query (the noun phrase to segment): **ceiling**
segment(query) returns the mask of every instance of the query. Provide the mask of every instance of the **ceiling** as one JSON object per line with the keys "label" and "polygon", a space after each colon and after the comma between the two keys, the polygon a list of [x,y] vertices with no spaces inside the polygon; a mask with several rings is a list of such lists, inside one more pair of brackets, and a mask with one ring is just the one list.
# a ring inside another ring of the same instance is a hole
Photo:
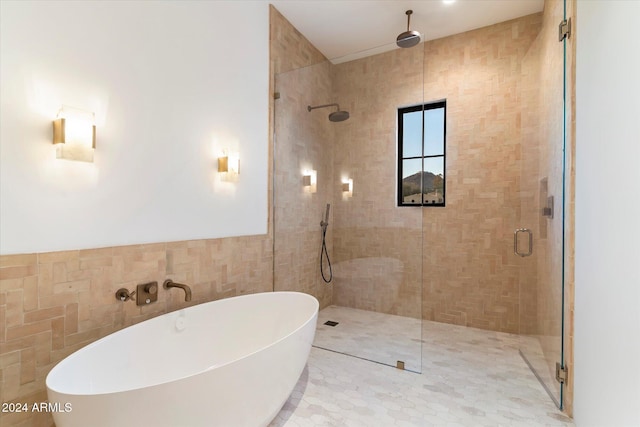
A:
{"label": "ceiling", "polygon": [[397,35],[407,29],[407,18],[405,11],[409,9],[413,10],[411,17],[411,30],[418,30],[423,36],[423,40],[431,40],[463,32],[542,11],[544,0],[459,0],[447,2],[440,0],[270,0],[276,9],[281,13],[317,48],[334,63],[340,63],[383,52],[396,48],[395,41]]}

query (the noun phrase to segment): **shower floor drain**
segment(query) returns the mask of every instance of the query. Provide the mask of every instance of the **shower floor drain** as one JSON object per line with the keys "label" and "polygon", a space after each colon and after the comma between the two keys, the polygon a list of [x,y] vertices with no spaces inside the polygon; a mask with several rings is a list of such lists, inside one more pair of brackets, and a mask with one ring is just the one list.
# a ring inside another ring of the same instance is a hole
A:
{"label": "shower floor drain", "polygon": [[334,327],[339,324],[339,322],[331,321],[329,320],[324,323],[324,325],[326,325]]}

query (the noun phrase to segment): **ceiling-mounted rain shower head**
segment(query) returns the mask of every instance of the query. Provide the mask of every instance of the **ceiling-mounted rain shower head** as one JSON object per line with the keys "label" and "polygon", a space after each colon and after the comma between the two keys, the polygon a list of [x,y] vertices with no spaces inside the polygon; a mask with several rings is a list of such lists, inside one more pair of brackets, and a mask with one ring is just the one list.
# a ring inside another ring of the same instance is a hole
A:
{"label": "ceiling-mounted rain shower head", "polygon": [[313,106],[308,106],[307,108],[309,112],[315,109],[329,107],[333,106],[337,107],[337,111],[330,113],[328,117],[331,122],[339,122],[347,120],[350,117],[349,112],[341,110],[337,103],[331,103],[333,104],[328,104],[317,106],[311,107]]}
{"label": "ceiling-mounted rain shower head", "polygon": [[407,31],[403,32],[399,34],[396,40],[397,46],[401,48],[409,48],[414,46],[421,42],[421,36],[419,32],[410,30],[410,17],[413,12],[412,10],[406,10],[407,20]]}

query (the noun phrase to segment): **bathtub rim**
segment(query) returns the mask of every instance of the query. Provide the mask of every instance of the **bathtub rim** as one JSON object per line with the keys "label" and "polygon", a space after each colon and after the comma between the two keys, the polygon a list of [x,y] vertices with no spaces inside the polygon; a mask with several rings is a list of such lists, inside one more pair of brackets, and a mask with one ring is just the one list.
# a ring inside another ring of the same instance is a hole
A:
{"label": "bathtub rim", "polygon": [[[113,332],[73,352],[54,365],[45,378],[45,385],[47,392],[51,391],[60,395],[75,396],[106,396],[114,394],[131,392],[164,385],[201,375],[212,370],[224,367],[250,357],[287,339],[298,332],[306,326],[316,317],[316,323],[319,310],[319,301],[313,296],[304,292],[288,291],[270,291],[250,294],[242,295],[210,301],[174,310],[129,326]],[[140,387],[136,387],[107,392],[93,393],[79,393],[63,391],[58,388],[50,386],[49,378],[51,373],[63,363],[71,363],[75,358],[79,357],[80,352],[98,345],[105,340],[109,339],[113,335],[130,328],[134,328],[147,322],[164,316],[168,316],[182,310],[187,310],[191,308],[212,304],[217,302],[272,294],[290,294],[302,295],[306,298],[311,299],[315,302],[315,311],[303,322],[289,333],[274,341],[253,351],[246,354],[241,357],[194,372],[188,375],[178,376],[166,381],[150,383]]]}

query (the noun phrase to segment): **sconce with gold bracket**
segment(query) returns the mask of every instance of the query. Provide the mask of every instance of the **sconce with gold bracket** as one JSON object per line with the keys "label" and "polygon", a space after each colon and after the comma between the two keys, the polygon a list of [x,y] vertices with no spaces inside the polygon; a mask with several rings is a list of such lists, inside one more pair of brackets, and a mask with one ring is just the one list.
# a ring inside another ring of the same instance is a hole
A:
{"label": "sconce with gold bracket", "polygon": [[96,130],[94,113],[66,106],[62,106],[58,113],[57,117],[53,122],[53,143],[56,147],[56,158],[76,161],[93,162],[96,145]]}
{"label": "sconce with gold bracket", "polygon": [[218,158],[218,171],[221,175],[221,179],[224,181],[237,181],[239,173],[239,166],[240,162],[238,153],[234,152],[225,151],[222,156]]}

